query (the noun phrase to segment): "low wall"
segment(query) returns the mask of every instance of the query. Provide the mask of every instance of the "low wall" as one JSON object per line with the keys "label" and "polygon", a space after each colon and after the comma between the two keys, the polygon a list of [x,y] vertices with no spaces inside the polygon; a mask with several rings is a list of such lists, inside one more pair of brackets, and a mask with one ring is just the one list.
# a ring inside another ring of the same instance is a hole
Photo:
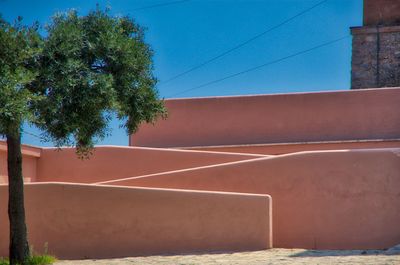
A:
{"label": "low wall", "polygon": [[269,194],[273,199],[274,246],[286,248],[331,249],[378,249],[390,247],[400,242],[400,149],[372,149],[370,150],[335,151],[306,152],[272,157],[255,159],[251,161],[235,162],[226,165],[212,166],[194,170],[185,170],[171,174],[158,174],[154,176],[133,178],[129,180],[117,181],[107,184],[114,185],[155,187],[242,192],[264,194]]}
{"label": "low wall", "polygon": [[184,147],[251,144],[283,143],[298,142],[313,142],[376,139],[400,139],[400,113],[397,106],[400,101],[400,88],[384,89],[376,89],[328,92],[269,95],[224,97],[176,99],[166,100],[166,104],[169,114],[168,119],[159,121],[154,125],[143,125],[136,134],[130,136],[130,144],[136,146],[167,147]]}
{"label": "low wall", "polygon": [[49,148],[42,149],[41,157],[38,161],[37,181],[42,182],[63,182],[90,183],[128,177],[186,168],[236,161],[253,158],[258,156],[245,154],[231,154],[212,152],[207,152],[145,148],[122,147],[112,146],[100,146],[95,148],[92,156],[88,159],[82,160],[77,157],[74,148],[63,148],[60,150]]}
{"label": "low wall", "polygon": [[[271,198],[267,195],[246,194],[154,189],[108,187],[88,185],[39,183],[26,185],[26,211],[30,244],[39,252],[43,252],[43,246],[48,243],[49,252],[62,259],[107,258],[128,256],[215,251],[237,251],[266,249],[272,247],[271,228]],[[0,185],[0,256],[8,256],[8,228],[6,204],[7,186]]]}

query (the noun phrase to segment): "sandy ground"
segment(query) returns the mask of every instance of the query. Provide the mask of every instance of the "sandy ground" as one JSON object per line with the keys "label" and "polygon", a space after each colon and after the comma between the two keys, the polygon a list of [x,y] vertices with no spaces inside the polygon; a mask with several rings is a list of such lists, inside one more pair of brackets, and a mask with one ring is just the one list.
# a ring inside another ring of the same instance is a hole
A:
{"label": "sandy ground", "polygon": [[246,252],[206,254],[192,255],[157,256],[137,257],[117,259],[66,261],[57,261],[55,265],[145,265],[211,265],[219,264],[228,265],[290,265],[294,264],[303,265],[314,265],[318,264],[323,265],[349,264],[372,265],[376,265],[391,264],[400,265],[400,245],[385,251],[372,250],[364,251],[360,250],[352,251],[321,251],[298,249],[274,249],[262,251]]}

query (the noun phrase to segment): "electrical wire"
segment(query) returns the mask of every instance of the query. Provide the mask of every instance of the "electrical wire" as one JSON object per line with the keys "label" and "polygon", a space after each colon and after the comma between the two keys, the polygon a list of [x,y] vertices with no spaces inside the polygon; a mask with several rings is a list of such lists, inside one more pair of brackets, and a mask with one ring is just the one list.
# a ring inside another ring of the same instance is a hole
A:
{"label": "electrical wire", "polygon": [[130,11],[138,11],[142,10],[155,8],[159,7],[172,5],[187,2],[191,0],[176,0],[178,1],[173,1],[162,3],[155,4],[147,6],[143,6],[143,7],[136,8]]}
{"label": "electrical wire", "polygon": [[264,31],[252,37],[241,43],[240,43],[233,47],[213,57],[208,59],[201,63],[192,67],[189,69],[170,78],[164,81],[161,81],[160,84],[165,84],[170,82],[183,76],[204,66],[212,62],[217,60],[222,57],[240,48],[261,37],[272,31],[281,27],[285,25],[295,19],[303,15],[330,0],[323,0],[308,8],[287,19],[280,23],[267,29]]}
{"label": "electrical wire", "polygon": [[349,35],[346,35],[346,36],[333,40],[326,42],[305,50],[300,51],[278,59],[250,68],[237,73],[232,74],[212,81],[203,84],[189,89],[178,92],[169,96],[169,97],[173,97],[179,95],[195,90],[201,88],[232,78],[264,67],[274,64],[275,64],[288,59],[304,54],[326,46],[331,45],[345,39],[349,38]]}
{"label": "electrical wire", "polygon": [[43,139],[43,138],[35,134],[24,130],[23,133],[37,138],[41,140]]}

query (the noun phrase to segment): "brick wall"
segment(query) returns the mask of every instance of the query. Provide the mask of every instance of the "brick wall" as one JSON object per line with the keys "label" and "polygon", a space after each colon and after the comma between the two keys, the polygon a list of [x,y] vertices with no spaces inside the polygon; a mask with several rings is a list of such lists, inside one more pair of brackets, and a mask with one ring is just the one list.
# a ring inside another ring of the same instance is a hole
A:
{"label": "brick wall", "polygon": [[363,27],[356,27],[351,29],[353,37],[352,56],[351,88],[354,89],[366,88],[395,87],[400,85],[400,0],[364,0],[364,12]]}
{"label": "brick wall", "polygon": [[364,26],[387,25],[400,25],[400,0],[364,0],[364,17],[363,22]]}
{"label": "brick wall", "polygon": [[367,88],[390,87],[400,86],[400,26],[373,27],[362,27],[352,28],[353,42],[351,89]]}

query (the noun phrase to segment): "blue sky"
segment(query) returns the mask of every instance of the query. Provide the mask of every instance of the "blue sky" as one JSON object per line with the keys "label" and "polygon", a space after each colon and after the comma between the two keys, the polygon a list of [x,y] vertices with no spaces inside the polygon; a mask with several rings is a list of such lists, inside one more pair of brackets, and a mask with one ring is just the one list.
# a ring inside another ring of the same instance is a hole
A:
{"label": "blue sky", "polygon": [[[227,55],[178,79],[162,84],[166,80],[225,51],[274,26],[321,1],[319,0],[189,0],[173,4],[134,11],[138,8],[171,2],[171,0],[145,0],[125,1],[121,0],[93,1],[68,1],[48,0],[26,1],[0,0],[0,12],[6,20],[13,21],[19,14],[27,24],[37,21],[44,23],[48,22],[52,14],[74,8],[82,15],[95,8],[97,2],[103,7],[110,6],[114,15],[130,15],[141,25],[147,28],[146,39],[154,51],[154,74],[160,81],[157,88],[163,98],[233,95],[281,93],[309,91],[345,90],[350,88],[351,37],[333,44],[221,82],[180,94],[181,92],[209,82],[301,51],[350,34],[349,27],[362,25],[362,0],[330,0],[296,19]],[[110,125],[113,134],[98,144],[128,145],[128,138],[123,129],[119,128],[118,121],[114,120]],[[22,137],[24,143],[47,146],[52,143],[41,143],[36,137],[26,134]],[[26,131],[36,134],[41,134],[36,129],[26,126]]]}

